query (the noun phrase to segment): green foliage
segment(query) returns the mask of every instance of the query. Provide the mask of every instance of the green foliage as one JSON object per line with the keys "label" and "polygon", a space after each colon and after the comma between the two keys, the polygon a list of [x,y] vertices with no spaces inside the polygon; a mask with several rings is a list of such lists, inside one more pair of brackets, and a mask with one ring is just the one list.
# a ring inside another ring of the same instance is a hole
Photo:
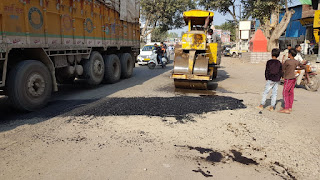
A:
{"label": "green foliage", "polygon": [[182,31],[180,37],[181,37],[187,32]]}
{"label": "green foliage", "polygon": [[180,36],[178,34],[174,32],[172,32],[168,33],[168,36],[166,37],[171,38],[178,38]]}
{"label": "green foliage", "polygon": [[214,10],[219,12],[223,14],[224,15],[229,14],[234,18],[232,19],[236,21],[237,19],[235,8],[236,8],[236,0],[198,0],[198,4],[199,6],[209,10]]}
{"label": "green foliage", "polygon": [[168,32],[166,31],[164,31],[160,28],[155,28],[153,32],[152,31],[151,40],[153,42],[161,42],[166,40],[168,36]]}
{"label": "green foliage", "polygon": [[[232,17],[232,21],[226,23],[222,25],[221,29],[228,30],[231,32],[231,39],[232,41],[236,41],[238,40],[238,36],[236,32],[238,22],[239,22],[240,17],[238,15],[237,17],[236,11],[237,5],[236,0],[198,0],[198,5],[201,7],[203,7],[208,10],[212,10],[217,11],[223,14],[223,15],[230,14]],[[219,29],[221,28],[216,28]]]}
{"label": "green foliage", "polygon": [[231,35],[231,41],[235,41],[236,39],[236,27],[235,29],[236,24],[231,21],[228,21],[220,25],[216,25],[215,28],[216,29],[220,29],[230,31]]}
{"label": "green foliage", "polygon": [[196,2],[192,0],[141,0],[141,14],[143,19],[145,20],[149,20],[150,25],[153,27],[157,27],[161,28],[162,31],[166,31],[171,29],[180,28],[184,25],[183,14],[183,12],[196,7]]}
{"label": "green foliage", "polygon": [[[286,0],[241,0],[242,3],[244,7],[244,12],[247,16],[251,16],[253,18],[259,19],[261,22],[263,24],[271,19],[271,15],[274,10],[278,11],[283,8],[286,2]],[[291,0],[287,1],[290,2],[291,2]]]}

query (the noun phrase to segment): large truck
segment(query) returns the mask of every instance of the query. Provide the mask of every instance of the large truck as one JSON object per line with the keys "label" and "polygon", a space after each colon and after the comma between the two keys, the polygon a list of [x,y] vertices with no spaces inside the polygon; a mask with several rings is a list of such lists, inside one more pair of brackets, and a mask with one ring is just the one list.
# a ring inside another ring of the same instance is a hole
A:
{"label": "large truck", "polygon": [[43,107],[49,101],[51,93],[58,90],[58,84],[72,83],[76,79],[82,80],[89,86],[95,86],[101,83],[115,83],[121,78],[129,78],[132,74],[136,57],[139,53],[140,41],[139,10],[140,5],[138,0],[0,0],[0,92],[8,97],[14,107],[23,111],[33,111]]}

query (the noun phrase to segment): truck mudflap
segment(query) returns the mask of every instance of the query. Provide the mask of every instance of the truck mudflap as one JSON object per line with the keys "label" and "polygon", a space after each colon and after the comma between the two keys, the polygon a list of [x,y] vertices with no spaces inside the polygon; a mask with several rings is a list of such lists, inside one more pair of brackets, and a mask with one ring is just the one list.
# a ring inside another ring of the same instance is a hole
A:
{"label": "truck mudflap", "polygon": [[3,44],[0,44],[0,87],[4,87],[5,86],[5,82],[7,69],[7,57],[8,53],[7,46]]}

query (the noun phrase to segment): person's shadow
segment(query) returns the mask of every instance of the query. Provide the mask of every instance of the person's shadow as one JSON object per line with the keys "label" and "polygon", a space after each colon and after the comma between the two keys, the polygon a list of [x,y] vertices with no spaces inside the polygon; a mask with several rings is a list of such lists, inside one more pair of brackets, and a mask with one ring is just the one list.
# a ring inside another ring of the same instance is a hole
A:
{"label": "person's shadow", "polygon": [[[282,99],[278,99],[276,102],[276,107],[280,102],[280,107],[283,108],[285,107],[284,100]],[[267,99],[265,104],[264,107],[265,108],[271,105],[271,99]]]}

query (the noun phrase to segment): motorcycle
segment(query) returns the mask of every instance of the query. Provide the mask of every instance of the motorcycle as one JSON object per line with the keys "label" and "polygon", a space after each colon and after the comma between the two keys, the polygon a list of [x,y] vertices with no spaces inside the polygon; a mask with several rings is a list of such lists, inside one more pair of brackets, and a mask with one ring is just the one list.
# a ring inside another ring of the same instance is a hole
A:
{"label": "motorcycle", "polygon": [[[306,65],[306,71],[300,83],[300,84],[297,83],[297,85],[302,85],[305,86],[306,89],[310,91],[317,91],[320,86],[320,84],[319,80],[317,76],[316,69],[317,71],[316,67],[312,67],[309,61]],[[294,73],[296,73],[296,77],[300,76],[301,70],[298,70]],[[307,75],[309,77],[309,81],[307,77]]]}
{"label": "motorcycle", "polygon": [[153,50],[151,56],[150,55],[150,60],[148,61],[148,65],[149,69],[153,69],[157,66],[162,66],[162,68],[165,68],[167,63],[168,63],[167,59],[164,57],[162,58],[163,66],[160,61],[159,63],[158,61],[156,51],[157,50]]}

